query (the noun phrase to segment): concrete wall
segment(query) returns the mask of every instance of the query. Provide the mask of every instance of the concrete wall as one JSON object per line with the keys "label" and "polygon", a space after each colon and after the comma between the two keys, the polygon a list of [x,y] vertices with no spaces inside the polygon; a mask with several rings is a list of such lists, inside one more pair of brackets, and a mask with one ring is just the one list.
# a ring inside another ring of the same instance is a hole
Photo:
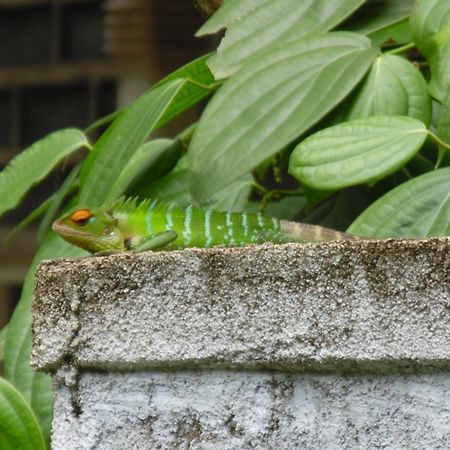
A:
{"label": "concrete wall", "polygon": [[38,272],[33,310],[33,365],[53,374],[55,384],[55,409],[53,441],[54,449],[179,449],[232,449],[449,448],[450,433],[450,239],[433,239],[425,241],[370,241],[278,246],[269,245],[235,249],[191,250],[44,262]]}

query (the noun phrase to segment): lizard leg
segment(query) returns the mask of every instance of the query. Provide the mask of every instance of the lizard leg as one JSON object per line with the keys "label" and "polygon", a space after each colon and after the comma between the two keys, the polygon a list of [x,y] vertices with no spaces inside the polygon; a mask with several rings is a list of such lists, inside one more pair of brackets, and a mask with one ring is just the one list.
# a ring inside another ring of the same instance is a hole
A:
{"label": "lizard leg", "polygon": [[154,250],[164,246],[171,242],[175,240],[178,236],[176,232],[172,230],[161,232],[154,235],[140,245],[135,249],[135,252],[140,252],[150,250]]}

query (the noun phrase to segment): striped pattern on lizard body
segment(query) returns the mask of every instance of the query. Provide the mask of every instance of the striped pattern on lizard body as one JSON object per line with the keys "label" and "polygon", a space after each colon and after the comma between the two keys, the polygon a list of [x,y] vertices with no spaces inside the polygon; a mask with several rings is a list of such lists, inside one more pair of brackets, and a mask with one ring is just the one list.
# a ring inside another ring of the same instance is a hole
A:
{"label": "striped pattern on lizard body", "polygon": [[111,204],[93,208],[77,208],[53,223],[52,228],[66,240],[93,253],[149,249],[171,250],[192,247],[206,248],[215,246],[230,247],[269,242],[276,243],[299,242],[313,242],[348,239],[354,237],[344,233],[318,226],[284,221],[258,214],[250,213],[223,212],[189,206],[184,208],[170,203],[154,200],[145,200],[138,204],[135,200],[119,199]]}
{"label": "striped pattern on lizard body", "polygon": [[184,208],[171,203],[156,201],[151,202],[147,200],[136,206],[130,207],[133,203],[129,201],[111,207],[110,214],[116,219],[123,230],[133,240],[129,245],[135,248],[143,238],[168,230],[173,230],[177,232],[178,238],[163,248],[169,250],[191,247],[207,248],[217,246],[229,247],[234,246],[242,246],[274,240],[280,231],[280,224],[278,220],[263,216],[260,214],[224,212],[192,207],[191,205]]}

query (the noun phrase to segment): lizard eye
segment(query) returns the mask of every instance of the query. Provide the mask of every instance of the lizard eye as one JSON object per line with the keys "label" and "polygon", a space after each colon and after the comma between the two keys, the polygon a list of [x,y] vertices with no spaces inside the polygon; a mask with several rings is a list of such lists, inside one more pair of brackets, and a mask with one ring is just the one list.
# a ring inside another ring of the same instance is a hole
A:
{"label": "lizard eye", "polygon": [[95,218],[92,212],[88,210],[76,210],[70,217],[71,221],[77,225],[83,226],[90,222]]}

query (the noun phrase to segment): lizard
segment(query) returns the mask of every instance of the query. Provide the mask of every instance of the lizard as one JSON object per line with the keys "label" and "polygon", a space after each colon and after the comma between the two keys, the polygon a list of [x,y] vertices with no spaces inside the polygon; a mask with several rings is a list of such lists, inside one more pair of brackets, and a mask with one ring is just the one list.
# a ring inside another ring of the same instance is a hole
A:
{"label": "lizard", "polygon": [[107,254],[125,251],[174,250],[192,247],[208,248],[216,246],[232,247],[263,243],[316,242],[351,239],[357,237],[320,226],[281,220],[258,213],[216,211],[209,208],[198,208],[191,205],[185,207],[159,200],[147,199],[139,202],[135,199],[121,198],[109,204],[99,207],[78,207],[71,210],[52,224],[52,229],[65,240],[95,254]]}

